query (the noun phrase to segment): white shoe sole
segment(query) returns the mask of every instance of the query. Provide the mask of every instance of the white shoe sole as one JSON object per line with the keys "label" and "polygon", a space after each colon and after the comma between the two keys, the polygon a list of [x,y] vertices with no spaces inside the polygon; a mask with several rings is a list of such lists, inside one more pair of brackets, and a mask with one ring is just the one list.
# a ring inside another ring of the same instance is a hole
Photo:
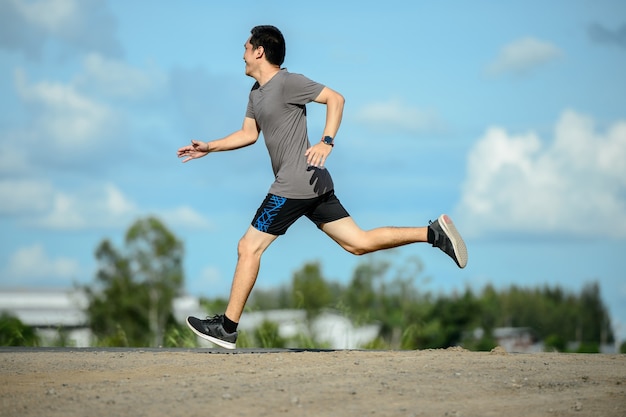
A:
{"label": "white shoe sole", "polygon": [[186,324],[195,334],[203,339],[207,340],[212,343],[226,349],[232,350],[237,348],[235,343],[225,341],[205,334],[199,331],[189,323],[188,319],[187,317]]}
{"label": "white shoe sole", "polygon": [[468,260],[468,256],[467,249],[465,243],[456,228],[451,218],[447,214],[442,214],[438,219],[440,225],[444,232],[448,237],[452,243],[454,252],[458,262],[459,268],[464,268],[467,264]]}

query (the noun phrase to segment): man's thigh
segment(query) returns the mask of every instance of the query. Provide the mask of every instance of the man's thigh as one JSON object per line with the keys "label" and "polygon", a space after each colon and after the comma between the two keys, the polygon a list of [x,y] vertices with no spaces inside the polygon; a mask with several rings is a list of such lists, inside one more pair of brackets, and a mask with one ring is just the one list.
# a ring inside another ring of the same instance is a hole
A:
{"label": "man's thigh", "polygon": [[357,225],[351,217],[344,217],[344,218],[323,224],[320,228],[324,232],[346,250],[350,250],[349,248],[359,247],[359,243],[363,238],[364,231]]}

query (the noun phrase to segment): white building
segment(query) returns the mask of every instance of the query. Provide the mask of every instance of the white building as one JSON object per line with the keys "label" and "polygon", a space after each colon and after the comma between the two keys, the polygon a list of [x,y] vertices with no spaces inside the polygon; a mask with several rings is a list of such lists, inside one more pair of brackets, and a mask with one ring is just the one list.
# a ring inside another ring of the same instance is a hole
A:
{"label": "white building", "polygon": [[324,344],[333,349],[357,349],[377,339],[381,327],[377,324],[373,324],[356,327],[349,319],[341,315],[328,311],[321,314],[312,319],[309,325],[307,319],[305,310],[269,310],[268,311],[246,312],[242,315],[240,329],[246,331],[253,331],[266,321],[277,324],[279,336],[286,339],[292,338],[300,334],[312,337],[316,341]]}
{"label": "white building", "polygon": [[[44,346],[52,345],[59,336],[59,331],[63,331],[66,344],[76,347],[91,347],[92,335],[87,325],[87,318],[84,312],[88,304],[88,299],[82,291],[76,290],[0,290],[0,312],[5,311],[18,318],[22,323],[36,329],[37,333],[41,338]],[[265,321],[277,323],[280,337],[288,339],[300,334],[307,335],[333,349],[353,349],[361,347],[377,337],[380,329],[379,325],[371,325],[355,327],[350,320],[338,314],[327,312],[318,316],[309,324],[304,310],[269,310],[271,311],[245,312],[242,317],[240,330],[252,332]],[[198,298],[190,296],[183,296],[175,299],[173,303],[174,317],[179,323],[184,323],[187,316],[205,317],[208,313],[200,306]],[[208,342],[198,339],[202,347],[215,347]]]}
{"label": "white building", "polygon": [[59,334],[59,330],[64,330],[68,344],[78,347],[90,347],[91,333],[87,327],[84,311],[88,301],[83,292],[72,290],[1,290],[0,295],[0,311],[5,312],[17,317],[21,322],[35,329],[45,345],[52,344]]}
{"label": "white building", "polygon": [[[82,291],[76,290],[0,290],[0,312],[6,312],[16,317],[24,324],[34,328],[42,340],[44,346],[52,345],[59,336],[59,331],[63,331],[66,343],[75,347],[90,347],[92,335],[87,325],[87,318],[84,312],[88,304],[88,299]],[[183,296],[175,299],[173,305],[175,318],[182,323],[188,315],[200,315],[204,314],[197,298],[188,296]]]}

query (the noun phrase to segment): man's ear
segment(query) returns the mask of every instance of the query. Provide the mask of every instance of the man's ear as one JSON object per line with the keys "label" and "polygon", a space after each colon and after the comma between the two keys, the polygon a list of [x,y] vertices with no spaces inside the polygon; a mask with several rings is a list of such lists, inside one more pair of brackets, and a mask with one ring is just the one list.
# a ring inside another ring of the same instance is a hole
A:
{"label": "man's ear", "polygon": [[263,46],[259,46],[256,50],[256,58],[261,58],[264,54],[264,48]]}

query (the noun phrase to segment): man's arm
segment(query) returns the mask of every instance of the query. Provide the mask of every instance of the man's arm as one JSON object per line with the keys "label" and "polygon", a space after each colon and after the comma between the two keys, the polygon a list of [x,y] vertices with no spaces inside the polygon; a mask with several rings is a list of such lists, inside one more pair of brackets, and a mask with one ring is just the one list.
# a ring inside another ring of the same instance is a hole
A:
{"label": "man's arm", "polygon": [[190,145],[185,146],[178,149],[177,154],[179,158],[186,157],[183,161],[183,163],[193,159],[201,158],[211,152],[216,152],[233,150],[248,146],[254,143],[258,140],[260,130],[255,119],[246,117],[240,130],[234,132],[223,138],[208,142],[204,142],[197,140],[192,140]]}
{"label": "man's arm", "polygon": [[[322,136],[328,136],[335,138],[341,123],[345,100],[343,96],[337,92],[325,86],[318,96],[314,101],[321,104],[325,104],[327,108],[326,113],[326,122]],[[307,163],[313,166],[320,167],[324,165],[326,159],[332,150],[332,146],[320,142],[315,143],[306,151]]]}
{"label": "man's arm", "polygon": [[314,101],[321,104],[326,104],[327,108],[326,117],[326,122],[322,137],[327,136],[335,137],[339,129],[342,119],[343,110],[345,101],[344,97],[339,93],[327,87],[325,87]]}

